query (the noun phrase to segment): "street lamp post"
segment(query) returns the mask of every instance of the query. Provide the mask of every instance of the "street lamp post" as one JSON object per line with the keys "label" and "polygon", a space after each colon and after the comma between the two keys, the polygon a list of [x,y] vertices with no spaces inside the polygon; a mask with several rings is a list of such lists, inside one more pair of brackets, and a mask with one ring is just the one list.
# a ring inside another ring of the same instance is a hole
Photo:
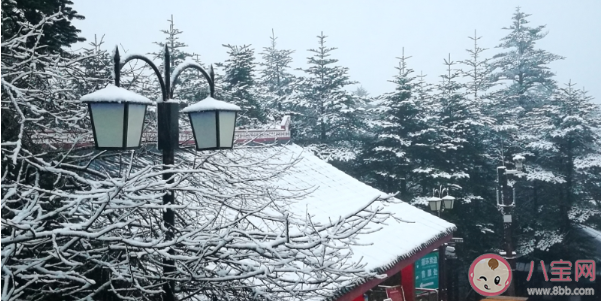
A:
{"label": "street lamp post", "polygon": [[[440,188],[433,190],[433,197],[428,199],[429,204],[429,208],[433,211],[437,212],[438,216],[441,217],[441,212],[445,210],[445,209],[449,210],[453,209],[455,198],[449,194],[450,187],[444,188],[441,185]],[[446,250],[448,246],[447,244],[443,244],[438,248],[439,258],[439,299],[443,301],[447,301],[446,272]],[[443,193],[446,193],[446,195],[442,197]],[[436,193],[439,196],[435,196]]]}
{"label": "street lamp post", "polygon": [[[116,46],[114,57],[114,74],[115,84],[82,97],[81,101],[88,103],[93,129],[96,149],[130,149],[140,147],[142,129],[146,106],[153,103],[144,97],[120,87],[120,70],[128,61],[136,59],[146,62],[153,70],[161,86],[162,101],[157,103],[158,131],[158,149],[162,150],[163,173],[162,178],[170,187],[174,182],[174,173],[168,171],[174,163],[174,156],[179,144],[179,118],[180,108],[178,102],[169,100],[173,97],[173,86],[183,70],[190,68],[199,70],[208,82],[211,96],[181,111],[188,114],[193,131],[197,150],[218,149],[232,149],[236,114],[241,110],[238,106],[214,99],[214,74],[212,66],[209,74],[198,64],[189,62],[171,74],[169,49],[166,44],[164,50],[164,76],[149,58],[141,55],[129,55],[122,61]],[[175,223],[175,213],[170,207],[174,202],[174,190],[168,190],[163,196],[163,204],[167,209],[163,211],[163,221],[166,229],[165,240],[170,241],[174,239],[173,227]],[[163,301],[174,301],[174,280],[170,279],[175,269],[175,262],[166,257],[163,261],[163,276],[167,279],[163,286]],[[167,254],[174,255],[174,250],[170,249]]]}
{"label": "street lamp post", "polygon": [[[511,268],[511,274],[515,269],[516,265],[515,258],[515,254],[512,243],[512,212],[515,205],[514,191],[514,187],[510,187],[508,184],[508,176],[516,175],[522,173],[524,157],[520,155],[517,155],[512,158],[515,163],[515,170],[507,170],[505,166],[500,166],[497,168],[498,184],[496,191],[498,200],[496,204],[502,208],[504,229],[504,243],[505,256]],[[511,281],[506,292],[507,295],[511,296],[515,296],[515,290],[514,281]]]}

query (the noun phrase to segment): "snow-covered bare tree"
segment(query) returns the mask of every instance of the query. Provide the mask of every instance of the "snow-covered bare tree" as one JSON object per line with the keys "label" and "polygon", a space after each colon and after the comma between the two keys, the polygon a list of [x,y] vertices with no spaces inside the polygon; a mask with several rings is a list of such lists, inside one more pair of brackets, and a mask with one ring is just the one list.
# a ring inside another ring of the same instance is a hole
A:
{"label": "snow-covered bare tree", "polygon": [[[57,134],[77,132],[91,133],[87,108],[79,100],[75,85],[65,74],[82,75],[79,62],[92,57],[65,58],[59,54],[37,52],[38,42],[30,49],[28,41],[42,39],[44,25],[61,20],[62,15],[56,14],[44,18],[37,24],[23,22],[19,34],[2,40],[2,206],[2,300],[160,300],[163,283],[170,283],[179,298],[188,300],[303,299],[308,295],[328,294],[357,276],[368,277],[375,275],[364,270],[362,263],[350,260],[350,247],[363,232],[374,231],[373,222],[384,222],[390,215],[379,205],[380,199],[329,223],[312,222],[311,213],[290,210],[295,200],[311,192],[312,187],[295,191],[278,184],[278,178],[297,162],[289,155],[283,160],[271,160],[281,154],[279,148],[242,148],[227,152],[193,152],[185,149],[178,153],[176,164],[167,167],[157,163],[161,156],[152,144],[137,150],[109,152],[78,148],[78,135],[64,135],[59,145],[49,138],[40,138],[39,133],[50,130]],[[176,222],[172,225],[163,224],[164,210],[175,210]],[[176,193],[176,204],[166,206],[162,203],[164,193]],[[163,266],[174,261],[173,272],[164,275]],[[173,182],[163,179],[163,173],[175,173]],[[177,235],[168,236],[169,230]]]}

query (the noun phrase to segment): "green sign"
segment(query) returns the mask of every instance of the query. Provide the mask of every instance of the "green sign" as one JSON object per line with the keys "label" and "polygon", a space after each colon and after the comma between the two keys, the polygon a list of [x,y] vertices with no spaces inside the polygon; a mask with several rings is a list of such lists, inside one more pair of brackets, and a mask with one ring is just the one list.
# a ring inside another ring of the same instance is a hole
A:
{"label": "green sign", "polygon": [[439,252],[432,252],[420,259],[415,262],[415,287],[417,288],[438,289],[439,279],[439,261],[438,263],[439,256]]}

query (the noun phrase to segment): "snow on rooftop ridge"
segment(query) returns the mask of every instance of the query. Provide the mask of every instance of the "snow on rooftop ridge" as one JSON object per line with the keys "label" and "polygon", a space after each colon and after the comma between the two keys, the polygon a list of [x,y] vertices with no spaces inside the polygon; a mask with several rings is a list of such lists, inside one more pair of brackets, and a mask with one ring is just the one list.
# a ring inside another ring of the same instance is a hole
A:
{"label": "snow on rooftop ridge", "polygon": [[147,98],[134,92],[128,90],[111,84],[104,88],[83,96],[81,98],[81,102],[117,102],[119,103],[124,102],[146,104],[152,104],[154,103]]}
{"label": "snow on rooftop ridge", "polygon": [[216,110],[235,111],[239,111],[241,110],[239,106],[226,102],[215,99],[211,97],[208,97],[200,101],[181,110],[180,112],[185,113],[196,112]]}

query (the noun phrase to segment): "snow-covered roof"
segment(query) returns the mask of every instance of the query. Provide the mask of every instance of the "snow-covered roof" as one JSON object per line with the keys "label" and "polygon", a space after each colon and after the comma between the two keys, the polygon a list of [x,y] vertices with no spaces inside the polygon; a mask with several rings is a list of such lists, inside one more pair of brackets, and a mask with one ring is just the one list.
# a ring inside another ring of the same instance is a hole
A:
{"label": "snow-covered roof", "polygon": [[104,88],[83,96],[81,98],[82,102],[124,102],[136,103],[145,104],[152,104],[154,103],[147,98],[134,92],[128,90],[111,84]]}
{"label": "snow-covered roof", "polygon": [[241,110],[239,106],[226,102],[215,99],[211,97],[208,97],[200,101],[181,110],[181,112],[185,113],[205,111],[216,110],[239,111]]}
{"label": "snow-covered roof", "polygon": [[311,193],[291,203],[291,211],[301,216],[308,213],[312,216],[312,221],[328,223],[329,219],[334,220],[364,207],[377,198],[389,198],[388,202],[383,202],[388,212],[393,212],[398,220],[389,219],[379,231],[361,236],[357,245],[352,247],[353,255],[353,260],[360,260],[366,264],[366,269],[371,271],[384,272],[402,260],[422,250],[436,240],[451,233],[456,229],[454,225],[431,214],[369,186],[357,180],[315,156],[308,151],[299,146],[292,144],[271,147],[269,151],[274,152],[269,160],[288,162],[292,158],[299,158],[298,162],[279,178],[275,180],[275,185],[285,189],[299,190],[313,188]]}

